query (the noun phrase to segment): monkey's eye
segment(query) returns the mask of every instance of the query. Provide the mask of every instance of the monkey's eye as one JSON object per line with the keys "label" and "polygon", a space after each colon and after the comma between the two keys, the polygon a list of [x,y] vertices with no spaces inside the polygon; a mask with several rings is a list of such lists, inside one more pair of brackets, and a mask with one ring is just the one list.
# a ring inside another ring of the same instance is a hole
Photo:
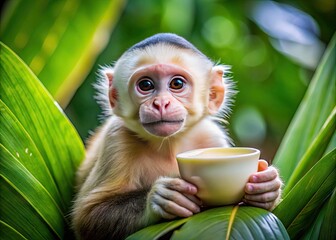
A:
{"label": "monkey's eye", "polygon": [[185,84],[185,80],[181,77],[176,77],[172,79],[169,85],[170,88],[174,90],[179,90],[183,88]]}
{"label": "monkey's eye", "polygon": [[146,92],[150,91],[154,89],[154,83],[149,79],[143,79],[139,81],[137,85],[138,85],[138,87],[141,91]]}

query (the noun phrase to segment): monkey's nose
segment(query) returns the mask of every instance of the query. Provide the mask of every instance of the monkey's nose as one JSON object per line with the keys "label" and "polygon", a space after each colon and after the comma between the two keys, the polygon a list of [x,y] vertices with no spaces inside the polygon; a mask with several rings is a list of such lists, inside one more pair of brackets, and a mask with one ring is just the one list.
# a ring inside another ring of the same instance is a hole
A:
{"label": "monkey's nose", "polygon": [[157,110],[161,113],[162,113],[167,109],[170,104],[170,101],[167,99],[162,98],[158,98],[153,101],[153,108]]}

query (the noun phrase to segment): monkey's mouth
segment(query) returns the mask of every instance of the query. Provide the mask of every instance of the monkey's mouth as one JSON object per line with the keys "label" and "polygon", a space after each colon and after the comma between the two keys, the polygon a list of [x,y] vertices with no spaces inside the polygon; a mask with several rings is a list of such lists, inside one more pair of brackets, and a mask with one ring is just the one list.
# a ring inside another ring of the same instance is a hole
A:
{"label": "monkey's mouth", "polygon": [[170,136],[178,132],[182,127],[184,123],[184,120],[158,120],[160,121],[155,121],[146,123],[142,123],[143,127],[150,133],[157,136],[164,137]]}

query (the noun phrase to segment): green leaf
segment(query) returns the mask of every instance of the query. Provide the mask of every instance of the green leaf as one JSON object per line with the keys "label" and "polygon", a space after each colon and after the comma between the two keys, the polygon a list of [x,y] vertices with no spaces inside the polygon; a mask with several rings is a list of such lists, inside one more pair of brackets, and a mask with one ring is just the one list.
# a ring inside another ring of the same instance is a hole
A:
{"label": "green leaf", "polygon": [[[318,215],[322,207],[325,200],[328,196],[334,187],[336,183],[335,178],[336,180],[336,171],[334,171],[326,180],[321,186],[320,188],[302,210],[296,217],[289,227],[287,227],[287,231],[291,238],[296,238],[304,233],[304,231],[310,228],[311,224]],[[336,222],[326,222],[327,225],[331,225]],[[329,228],[331,227],[333,226],[329,226]]]}
{"label": "green leaf", "polygon": [[334,132],[336,119],[336,106],[335,106],[320,131],[313,140],[311,144],[300,160],[299,165],[295,169],[289,179],[283,192],[284,196],[288,193],[297,182],[303,177],[305,173],[309,171],[312,166],[320,159],[329,143],[332,136]]}
{"label": "green leaf", "polygon": [[[314,76],[304,97],[294,117],[278,150],[274,159],[274,164],[280,171],[281,176],[285,183],[289,180],[292,173],[297,165],[309,148],[309,147],[318,134],[335,106],[336,82],[336,73],[335,62],[336,56],[335,52],[336,36],[335,34],[325,53],[321,62],[316,71]],[[319,147],[314,149],[316,151],[309,154],[313,154],[316,159],[320,159],[327,147],[334,131],[334,129],[328,136],[326,135]],[[285,193],[289,191],[291,186],[288,189],[288,191],[285,186]],[[293,181],[297,180],[296,176]]]}
{"label": "green leaf", "polygon": [[[310,228],[310,225],[317,215],[323,205],[324,201],[328,198],[334,189],[336,184],[336,147],[335,149],[323,157],[292,189],[284,198],[280,204],[272,211],[282,222],[286,228],[291,238],[293,238]],[[333,224],[333,222],[326,222],[326,224]]]}
{"label": "green leaf", "polygon": [[4,44],[0,43],[1,48],[0,63],[1,80],[0,84],[1,96],[0,102],[1,140],[0,144],[1,158],[0,166],[1,196],[0,207],[1,211],[0,218],[1,224],[6,230],[5,234],[13,238],[17,235],[29,239],[48,239],[63,238],[65,227],[68,223],[65,217],[68,213],[73,195],[74,174],[84,156],[84,146],[76,131],[46,90],[29,68]]}
{"label": "green leaf", "polygon": [[63,235],[65,220],[62,213],[48,193],[34,177],[12,156],[1,146],[0,151],[2,157],[0,174],[1,192],[0,201],[1,199],[1,220],[17,231],[22,235],[29,239],[44,239],[59,238]]}
{"label": "green leaf", "polygon": [[305,240],[312,240],[319,239],[319,235],[321,231],[321,228],[326,211],[326,203],[320,210],[318,215],[314,221],[311,225],[309,229],[300,236],[300,239]]}
{"label": "green leaf", "polygon": [[[263,209],[245,206],[239,207],[237,205],[238,209],[234,216],[231,215],[234,213],[234,208],[230,207],[224,207],[210,210],[196,215],[189,221],[181,227],[182,228],[173,235],[173,239],[206,239],[210,236],[214,239],[289,239],[286,230],[280,221],[271,213]],[[233,216],[233,224],[230,226],[230,220]]]}
{"label": "green leaf", "polygon": [[321,223],[320,239],[336,239],[336,229],[334,225],[336,222],[336,187],[334,187],[333,193],[329,199],[326,206],[326,212],[324,216],[322,224]]}
{"label": "green leaf", "polygon": [[188,218],[184,218],[178,220],[160,223],[160,224],[153,225],[143,229],[127,237],[127,240],[141,240],[154,239],[158,239],[173,230],[179,227],[187,221],[188,221]]}
{"label": "green leaf", "polygon": [[195,215],[180,229],[174,232],[172,239],[193,239],[197,237],[201,239],[205,236],[214,236],[219,237],[216,239],[225,239],[229,229],[230,217],[234,210],[234,206],[223,208],[219,208],[211,209]]}
{"label": "green leaf", "polygon": [[336,221],[335,209],[336,205],[336,188],[334,188],[333,194],[323,206],[319,212],[319,213],[311,227],[308,230],[308,232],[304,233],[304,237],[302,239],[306,240],[325,239],[336,239],[336,230],[334,226],[334,224],[329,224],[331,223],[335,223]]}
{"label": "green leaf", "polygon": [[128,238],[128,240],[133,239],[159,239],[159,237],[164,237],[171,236],[171,239],[226,239],[289,239],[285,228],[275,215],[263,209],[259,208],[238,205],[234,207],[230,206],[210,209],[195,215],[191,217],[170,222],[151,226],[141,230]]}
{"label": "green leaf", "polygon": [[0,135],[2,139],[6,140],[6,151],[11,154],[14,159],[20,162],[29,172],[33,172],[35,177],[39,182],[43,183],[43,187],[47,189],[54,198],[58,205],[65,209],[67,204],[63,200],[48,168],[36,146],[34,142],[19,121],[15,116],[1,100],[0,101],[1,117],[0,117],[2,125]]}
{"label": "green leaf", "polygon": [[[0,222],[0,226],[2,237],[3,239],[10,240],[23,240],[27,239],[19,233],[14,229],[5,223],[1,221]],[[0,187],[1,189],[1,185]]]}
{"label": "green leaf", "polygon": [[106,45],[113,27],[118,19],[124,5],[125,0],[76,1],[59,0],[57,1],[45,1],[41,0],[33,1],[22,1],[9,1],[9,5],[5,9],[1,24],[1,39],[5,43],[24,60],[43,83],[50,92],[62,106],[65,106],[70,99],[72,95],[84,78],[89,72],[97,56]]}

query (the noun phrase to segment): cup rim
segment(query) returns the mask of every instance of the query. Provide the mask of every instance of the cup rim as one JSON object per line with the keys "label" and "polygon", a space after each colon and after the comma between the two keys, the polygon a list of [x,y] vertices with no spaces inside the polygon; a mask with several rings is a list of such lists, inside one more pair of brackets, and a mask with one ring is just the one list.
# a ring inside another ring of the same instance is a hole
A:
{"label": "cup rim", "polygon": [[[259,154],[260,154],[260,150],[255,148],[249,147],[211,147],[209,148],[203,148],[191,150],[183,152],[180,153],[175,156],[177,160],[181,159],[186,160],[214,160],[222,160],[236,158],[241,158],[242,156],[246,157],[253,156]],[[236,151],[246,150],[251,152],[246,153],[242,153],[235,155],[217,155],[219,156],[214,155],[210,157],[208,156],[197,156],[198,155],[206,151],[220,150],[218,149],[220,149],[226,149]],[[196,156],[198,157],[196,159],[195,156]]]}

